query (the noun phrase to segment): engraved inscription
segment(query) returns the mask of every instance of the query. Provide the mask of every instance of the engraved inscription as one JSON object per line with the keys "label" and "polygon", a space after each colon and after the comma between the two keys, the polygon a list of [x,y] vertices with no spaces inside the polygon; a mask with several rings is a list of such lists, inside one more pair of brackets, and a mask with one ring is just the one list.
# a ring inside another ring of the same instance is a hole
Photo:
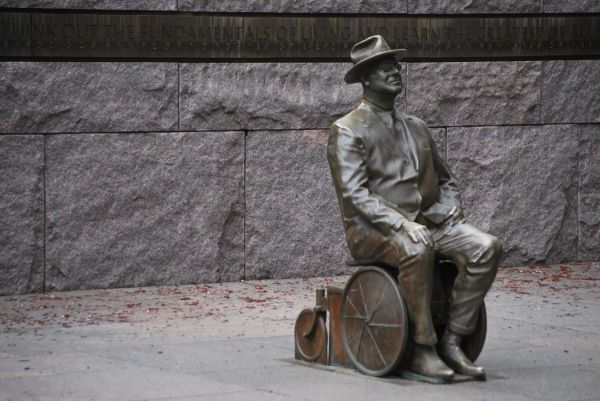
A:
{"label": "engraved inscription", "polygon": [[146,14],[125,14],[99,13],[1,12],[0,17],[0,57],[8,58],[30,57],[88,59],[107,58],[142,59],[188,59],[192,60],[229,59],[304,59],[345,60],[352,45],[361,39],[374,34],[381,34],[394,46],[408,49],[409,60],[518,58],[600,56],[600,16],[460,17],[412,17],[404,16],[350,17],[321,15],[313,16],[273,16]]}
{"label": "engraved inscription", "polygon": [[29,14],[25,13],[0,13],[0,55],[7,55],[17,57],[26,57],[31,56],[32,52],[31,27],[31,18]]}

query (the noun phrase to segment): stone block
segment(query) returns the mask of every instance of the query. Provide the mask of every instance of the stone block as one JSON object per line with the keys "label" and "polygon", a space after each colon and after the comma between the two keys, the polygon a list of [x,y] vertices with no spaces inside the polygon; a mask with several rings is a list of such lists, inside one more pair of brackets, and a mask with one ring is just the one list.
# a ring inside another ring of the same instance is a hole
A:
{"label": "stone block", "polygon": [[542,123],[600,123],[600,60],[557,60],[543,62],[542,110]]}
{"label": "stone block", "polygon": [[343,76],[351,63],[254,63],[232,64],[212,63],[198,64],[180,64],[180,106],[181,126],[182,130],[300,129],[329,128],[333,121],[350,111],[359,103],[362,91],[360,84],[348,85],[343,82]]}
{"label": "stone block", "polygon": [[390,13],[406,13],[407,5],[407,0],[396,0],[392,2],[384,0],[330,0],[326,1],[314,0],[279,0],[275,1],[253,0],[232,0],[228,1],[208,0],[178,0],[178,10],[183,11],[220,12],[258,12],[281,13],[381,13],[385,14]]}
{"label": "stone block", "polygon": [[600,12],[600,0],[543,0],[543,12],[550,13],[585,13]]}
{"label": "stone block", "polygon": [[539,123],[541,62],[471,62],[443,63],[415,63],[408,66],[407,104],[409,113],[419,117],[432,126],[497,125]]}
{"label": "stone block", "polygon": [[47,194],[46,285],[49,289],[62,290],[234,281],[243,278],[244,259],[243,242],[243,192],[244,134],[239,132],[195,133],[102,134],[50,136],[47,141]]}
{"label": "stone block", "polygon": [[415,14],[457,14],[480,13],[534,13],[541,12],[542,8],[542,0],[503,0],[499,1],[489,0],[408,0],[408,13]]}
{"label": "stone block", "polygon": [[0,0],[0,7],[31,8],[45,8],[49,9],[53,8],[72,9],[119,10],[163,10],[176,11],[177,0],[153,0],[149,1],[145,0],[53,0]]}
{"label": "stone block", "polygon": [[579,150],[579,259],[591,261],[596,261],[600,259],[600,125],[584,125],[580,127]]}
{"label": "stone block", "polygon": [[448,128],[448,164],[455,174],[463,191],[463,205],[468,221],[474,225],[498,237],[506,250],[503,265],[521,265],[534,262],[551,262],[574,261],[577,256],[577,160],[578,146],[576,126],[561,125],[530,127],[526,126],[498,127]]}
{"label": "stone block", "polygon": [[92,62],[86,63],[64,62],[0,62],[0,131],[5,133],[96,132],[170,130],[177,129],[177,63],[114,63]]}
{"label": "stone block", "polygon": [[347,252],[341,216],[326,157],[327,131],[284,131],[280,132],[252,132],[247,136],[246,168],[246,279],[256,279],[324,276],[350,273],[345,266]]}
{"label": "stone block", "polygon": [[44,140],[43,136],[23,135],[2,135],[0,139],[0,212],[0,295],[15,294],[42,290],[43,286],[44,230]]}

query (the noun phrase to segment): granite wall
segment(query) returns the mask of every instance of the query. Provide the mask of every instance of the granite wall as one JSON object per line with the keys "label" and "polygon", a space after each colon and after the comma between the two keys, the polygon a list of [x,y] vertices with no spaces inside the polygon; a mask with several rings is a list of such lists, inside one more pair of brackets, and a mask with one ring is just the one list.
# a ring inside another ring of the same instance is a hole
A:
{"label": "granite wall", "polygon": [[[360,99],[360,85],[345,85],[341,79],[349,63],[8,62],[0,62],[0,294],[42,291],[315,276],[348,273],[343,261],[348,258],[337,204],[325,156],[327,130],[331,122],[354,107]],[[461,183],[468,220],[501,238],[506,250],[504,265],[600,260],[600,60],[553,60],[452,63],[405,63],[406,90],[399,100],[404,109],[429,123],[441,153]],[[163,0],[157,1],[35,0],[0,0],[0,7],[22,7],[137,10],[402,13],[600,12],[600,1],[418,1],[414,0],[386,1],[247,1]]]}

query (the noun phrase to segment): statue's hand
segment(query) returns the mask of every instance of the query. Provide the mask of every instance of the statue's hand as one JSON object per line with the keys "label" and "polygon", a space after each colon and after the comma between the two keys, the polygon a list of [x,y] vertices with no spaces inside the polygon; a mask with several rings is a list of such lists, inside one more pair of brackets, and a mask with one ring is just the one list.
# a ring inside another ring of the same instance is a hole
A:
{"label": "statue's hand", "polygon": [[428,230],[426,226],[413,222],[408,221],[403,223],[401,230],[405,232],[414,243],[421,242],[427,246],[433,246],[433,242],[430,231]]}
{"label": "statue's hand", "polygon": [[444,223],[449,225],[452,226],[452,225],[464,223],[465,219],[463,212],[460,208],[454,207],[453,207],[445,218]]}

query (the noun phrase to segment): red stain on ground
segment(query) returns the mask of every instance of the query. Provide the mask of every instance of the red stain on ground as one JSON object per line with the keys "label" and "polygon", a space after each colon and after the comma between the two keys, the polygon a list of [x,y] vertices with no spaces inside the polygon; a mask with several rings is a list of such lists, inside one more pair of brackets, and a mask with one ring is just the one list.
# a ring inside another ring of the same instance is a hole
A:
{"label": "red stain on ground", "polygon": [[[531,293],[535,288],[530,285],[536,282],[538,290],[553,292],[566,292],[579,289],[588,289],[596,286],[595,282],[600,280],[600,273],[597,264],[580,262],[567,265],[550,265],[546,264],[534,265],[530,265],[525,268],[512,267],[500,269],[494,288],[522,294]],[[538,295],[544,295],[543,292]]]}
{"label": "red stain on ground", "polygon": [[[27,328],[55,327],[59,330],[69,330],[73,327],[106,324],[133,324],[150,321],[161,321],[168,326],[179,321],[194,319],[201,323],[205,318],[221,323],[228,321],[232,313],[249,316],[253,320],[273,313],[280,319],[293,315],[302,308],[314,303],[315,289],[333,285],[342,287],[347,276],[315,279],[279,280],[224,284],[210,284],[164,287],[152,287],[132,289],[98,290],[56,294],[50,293],[0,297],[0,332],[10,332],[19,335]],[[492,291],[510,292],[518,296],[528,294],[536,295],[553,300],[559,294],[576,298],[578,289],[592,289],[591,294],[596,294],[600,300],[600,263],[572,263],[559,265],[542,264],[500,269]]]}

